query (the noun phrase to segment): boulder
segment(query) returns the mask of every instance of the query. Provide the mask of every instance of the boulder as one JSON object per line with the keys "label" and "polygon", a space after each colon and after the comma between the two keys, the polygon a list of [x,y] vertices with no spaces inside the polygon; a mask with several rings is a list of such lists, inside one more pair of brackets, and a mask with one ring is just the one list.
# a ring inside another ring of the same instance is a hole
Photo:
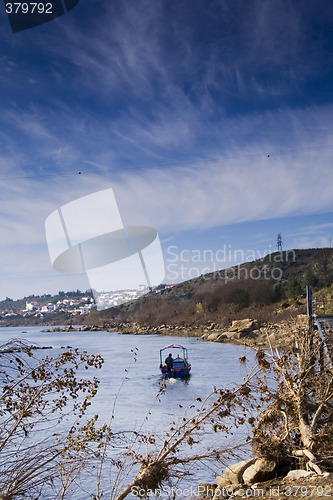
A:
{"label": "boulder", "polygon": [[254,464],[256,460],[255,458],[251,458],[232,465],[226,467],[224,475],[216,477],[216,482],[218,486],[234,485],[238,485],[242,483],[242,479],[244,471],[253,464]]}
{"label": "boulder", "polygon": [[274,478],[275,476],[276,462],[274,461],[268,460],[264,458],[257,458],[254,463],[245,469],[242,479],[245,484],[251,484],[259,482],[267,481]]}
{"label": "boulder", "polygon": [[248,332],[253,330],[254,329],[258,328],[258,325],[256,321],[252,319],[243,319],[241,320],[236,320],[232,321],[232,324],[229,330],[234,332],[239,331],[244,331],[242,332],[248,331]]}
{"label": "boulder", "polygon": [[234,490],[232,486],[229,485],[229,487],[221,486],[220,487],[218,486],[215,490],[214,496],[213,496],[212,500],[219,500],[226,499],[230,498],[233,494]]}
{"label": "boulder", "polygon": [[96,325],[92,325],[94,326],[91,326],[90,331],[97,332],[95,331],[99,331],[102,329],[98,326]]}
{"label": "boulder", "polygon": [[333,481],[333,473],[329,472],[325,472],[322,474],[322,478],[323,477],[330,481]]}
{"label": "boulder", "polygon": [[224,335],[229,339],[236,338],[238,333],[234,331],[227,331],[223,332],[223,334]]}
{"label": "boulder", "polygon": [[255,338],[256,336],[257,335],[253,332],[255,331],[243,330],[238,332],[237,333],[239,339],[246,338]]}
{"label": "boulder", "polygon": [[226,486],[231,483],[229,483],[226,481],[225,476],[224,474],[221,475],[216,477],[216,481],[217,487],[221,487]]}
{"label": "boulder", "polygon": [[208,330],[212,330],[216,327],[215,323],[210,323],[207,327]]}
{"label": "boulder", "polygon": [[312,476],[315,474],[312,472],[300,469],[296,470],[292,470],[288,472],[284,479],[289,480],[298,480],[305,477]]}
{"label": "boulder", "polygon": [[221,336],[221,332],[213,332],[215,333],[210,333],[206,338],[206,340],[210,341],[214,341],[219,340],[217,339]]}
{"label": "boulder", "polygon": [[198,492],[200,496],[200,498],[212,498],[214,495],[216,487],[216,484],[202,483],[198,485]]}

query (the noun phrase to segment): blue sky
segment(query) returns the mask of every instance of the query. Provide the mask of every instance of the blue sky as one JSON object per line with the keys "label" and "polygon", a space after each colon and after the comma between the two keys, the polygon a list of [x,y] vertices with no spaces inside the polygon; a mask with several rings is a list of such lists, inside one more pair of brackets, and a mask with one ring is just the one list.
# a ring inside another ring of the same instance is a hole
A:
{"label": "blue sky", "polygon": [[[186,0],[81,0],[77,6],[62,17],[38,27],[13,34],[4,7],[0,5],[0,176],[1,188],[0,221],[0,298],[87,288],[89,283],[84,275],[64,275],[53,270],[48,254],[44,226],[46,217],[62,204],[112,186],[124,223],[152,226],[159,232],[166,261],[167,282],[187,278],[170,272],[170,246],[174,252],[225,248],[259,252],[276,251],[276,235],[281,232],[284,249],[329,246],[333,232],[333,190],[332,186],[333,132],[333,6],[331,2],[304,1]],[[234,262],[224,262],[222,268]]]}

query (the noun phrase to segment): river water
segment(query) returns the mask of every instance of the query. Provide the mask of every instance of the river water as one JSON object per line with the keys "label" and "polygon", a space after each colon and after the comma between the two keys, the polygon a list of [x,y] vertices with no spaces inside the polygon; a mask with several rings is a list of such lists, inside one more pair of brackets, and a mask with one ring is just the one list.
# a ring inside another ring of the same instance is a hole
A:
{"label": "river water", "polygon": [[[97,395],[90,410],[92,415],[98,414],[100,423],[109,421],[116,395],[122,382],[126,378],[118,397],[115,412],[115,426],[124,431],[138,429],[145,418],[160,387],[161,375],[159,371],[159,350],[170,344],[180,344],[187,348],[192,369],[190,378],[186,380],[172,380],[167,382],[166,390],[159,403],[154,406],[148,420],[145,424],[146,430],[157,432],[168,429],[169,422],[182,416],[183,412],[179,405],[186,408],[199,397],[204,398],[212,389],[213,385],[217,387],[230,388],[242,381],[253,362],[253,352],[244,346],[237,346],[230,344],[204,342],[196,338],[186,338],[143,335],[120,335],[114,332],[67,332],[43,333],[39,327],[25,328],[17,327],[15,328],[0,328],[0,344],[4,343],[10,339],[24,339],[41,346],[53,346],[50,350],[35,351],[40,356],[49,355],[54,357],[67,346],[102,355],[105,361],[102,369],[97,374],[100,384]],[[204,468],[194,473],[191,484],[202,482],[214,482],[217,470]],[[72,498],[85,500],[91,498],[89,494],[77,491]],[[247,360],[245,366],[239,362],[239,358],[245,355]],[[137,352],[136,361],[131,363],[133,349]],[[105,480],[113,481],[108,474]],[[89,484],[84,491],[89,490]]]}

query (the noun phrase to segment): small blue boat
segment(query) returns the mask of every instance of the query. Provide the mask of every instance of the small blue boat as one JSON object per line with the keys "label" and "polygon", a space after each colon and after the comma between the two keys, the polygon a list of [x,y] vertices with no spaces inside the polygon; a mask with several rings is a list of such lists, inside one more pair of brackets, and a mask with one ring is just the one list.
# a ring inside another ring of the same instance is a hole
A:
{"label": "small blue boat", "polygon": [[[187,349],[181,345],[173,344],[160,349],[160,368],[162,375],[166,378],[184,378],[190,375],[191,366],[188,361],[188,356]],[[168,355],[164,361],[164,356]]]}

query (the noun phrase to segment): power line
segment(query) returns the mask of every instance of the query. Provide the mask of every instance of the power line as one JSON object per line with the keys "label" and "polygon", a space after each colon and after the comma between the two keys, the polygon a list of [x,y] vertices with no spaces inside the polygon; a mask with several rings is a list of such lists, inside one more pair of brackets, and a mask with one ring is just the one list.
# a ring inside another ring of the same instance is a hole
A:
{"label": "power line", "polygon": [[37,179],[57,177],[64,177],[82,175],[91,175],[95,174],[104,175],[114,172],[121,172],[147,170],[153,169],[162,170],[167,167],[178,167],[204,164],[222,161],[241,160],[257,158],[261,157],[272,158],[276,155],[286,154],[290,154],[298,152],[330,150],[333,149],[333,146],[316,146],[318,147],[283,150],[278,150],[267,153],[259,153],[247,154],[236,156],[220,156],[212,158],[208,158],[203,160],[190,160],[182,162],[178,162],[166,163],[158,165],[144,165],[132,167],[128,167],[105,169],[83,170],[79,170],[75,172],[66,173],[60,172],[56,173],[24,175],[9,177],[1,177],[0,181],[31,179]]}

